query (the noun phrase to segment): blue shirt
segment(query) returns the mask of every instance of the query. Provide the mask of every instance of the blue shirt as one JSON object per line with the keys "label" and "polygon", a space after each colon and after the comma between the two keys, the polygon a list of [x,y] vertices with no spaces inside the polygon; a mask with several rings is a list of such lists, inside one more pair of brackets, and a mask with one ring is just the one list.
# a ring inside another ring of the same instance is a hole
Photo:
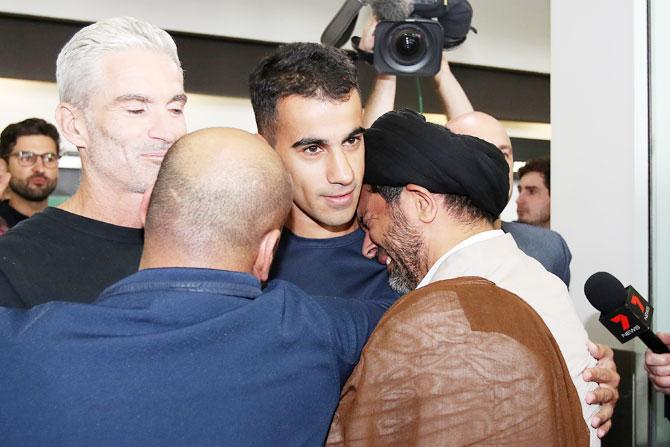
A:
{"label": "blue shirt", "polygon": [[570,271],[569,267],[571,260],[571,253],[563,237],[557,232],[539,227],[517,222],[502,222],[502,230],[507,233],[511,234],[519,248],[527,255],[534,258],[544,266],[546,270],[557,276],[568,286],[570,282]]}
{"label": "blue shirt", "polygon": [[281,279],[297,285],[309,294],[361,299],[397,299],[400,295],[392,290],[388,283],[388,274],[385,266],[374,260],[367,259],[362,255],[361,250],[365,234],[360,228],[353,232],[343,236],[323,239],[313,239],[296,236],[288,230],[284,230],[270,275],[272,279]]}
{"label": "blue shirt", "polygon": [[340,388],[349,376],[370,333],[389,303],[332,298],[312,298],[291,284],[281,281],[272,282],[262,291],[257,280],[249,274],[206,269],[169,268],[141,271],[107,288],[94,304],[51,302],[26,310],[0,308],[0,445],[57,445],[80,446],[322,445],[339,399]]}

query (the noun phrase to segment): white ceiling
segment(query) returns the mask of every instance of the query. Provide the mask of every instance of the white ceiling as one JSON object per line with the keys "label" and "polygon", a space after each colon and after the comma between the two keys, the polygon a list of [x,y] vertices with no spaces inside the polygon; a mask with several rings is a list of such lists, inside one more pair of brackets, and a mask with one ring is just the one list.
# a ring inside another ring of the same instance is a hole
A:
{"label": "white ceiling", "polygon": [[[345,0],[257,0],[253,1],[211,0],[176,1],[154,0],[39,0],[0,0],[0,11],[21,14],[88,21],[119,15],[130,15],[143,18],[164,28],[172,30],[278,42],[305,41],[318,41],[323,30]],[[470,0],[474,10],[473,24],[479,31],[479,35],[471,34],[463,46],[452,53],[450,60],[464,63],[549,73],[550,47],[550,31],[549,0]]]}

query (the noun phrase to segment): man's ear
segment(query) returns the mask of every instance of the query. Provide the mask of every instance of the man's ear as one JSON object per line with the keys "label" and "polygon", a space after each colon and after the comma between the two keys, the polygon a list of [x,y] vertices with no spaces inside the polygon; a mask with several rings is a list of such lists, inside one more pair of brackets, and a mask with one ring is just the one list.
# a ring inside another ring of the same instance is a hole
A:
{"label": "man's ear", "polygon": [[424,187],[413,184],[409,184],[405,186],[405,191],[407,194],[407,198],[410,200],[409,205],[413,208],[418,220],[424,223],[430,223],[436,218],[440,204],[434,195]]}
{"label": "man's ear", "polygon": [[55,113],[56,122],[63,136],[79,149],[87,147],[88,135],[85,120],[82,113],[77,107],[67,103],[60,103],[57,107]]}
{"label": "man's ear", "polygon": [[140,209],[140,219],[143,228],[145,226],[148,209],[150,200],[153,190],[155,184],[151,184],[145,191],[143,194]]}
{"label": "man's ear", "polygon": [[275,228],[264,235],[259,245],[257,255],[253,266],[252,273],[259,281],[263,282],[267,281],[277,245],[278,245],[281,234],[281,230]]}

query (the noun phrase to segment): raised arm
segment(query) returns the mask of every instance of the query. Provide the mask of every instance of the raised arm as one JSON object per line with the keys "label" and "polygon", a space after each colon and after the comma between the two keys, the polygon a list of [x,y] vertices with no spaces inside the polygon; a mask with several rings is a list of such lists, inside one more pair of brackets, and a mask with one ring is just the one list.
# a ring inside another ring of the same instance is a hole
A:
{"label": "raised arm", "polygon": [[448,120],[452,119],[463,114],[473,112],[474,110],[465,92],[458,81],[452,73],[446,55],[443,51],[440,71],[435,75],[434,80],[436,90],[441,101]]}
{"label": "raised arm", "polygon": [[[370,127],[375,120],[385,113],[394,109],[396,90],[396,75],[377,74],[374,83],[372,91],[364,107],[364,127]],[[374,49],[374,34],[378,20],[372,17],[362,32],[359,44],[359,49],[368,53],[372,53]]]}

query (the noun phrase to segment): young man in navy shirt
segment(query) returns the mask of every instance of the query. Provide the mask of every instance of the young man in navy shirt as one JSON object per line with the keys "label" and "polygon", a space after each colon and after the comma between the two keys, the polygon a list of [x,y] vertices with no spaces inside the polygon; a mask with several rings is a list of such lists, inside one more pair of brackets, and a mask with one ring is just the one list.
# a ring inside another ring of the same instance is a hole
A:
{"label": "young man in navy shirt", "polygon": [[364,235],[354,218],[362,183],[364,167],[363,114],[356,67],[344,52],[334,48],[311,43],[295,43],[281,47],[260,62],[250,77],[250,93],[259,133],[275,148],[291,175],[293,183],[293,204],[270,277],[291,281],[311,294],[363,299],[394,297],[399,296],[388,286],[386,267],[360,255]]}

